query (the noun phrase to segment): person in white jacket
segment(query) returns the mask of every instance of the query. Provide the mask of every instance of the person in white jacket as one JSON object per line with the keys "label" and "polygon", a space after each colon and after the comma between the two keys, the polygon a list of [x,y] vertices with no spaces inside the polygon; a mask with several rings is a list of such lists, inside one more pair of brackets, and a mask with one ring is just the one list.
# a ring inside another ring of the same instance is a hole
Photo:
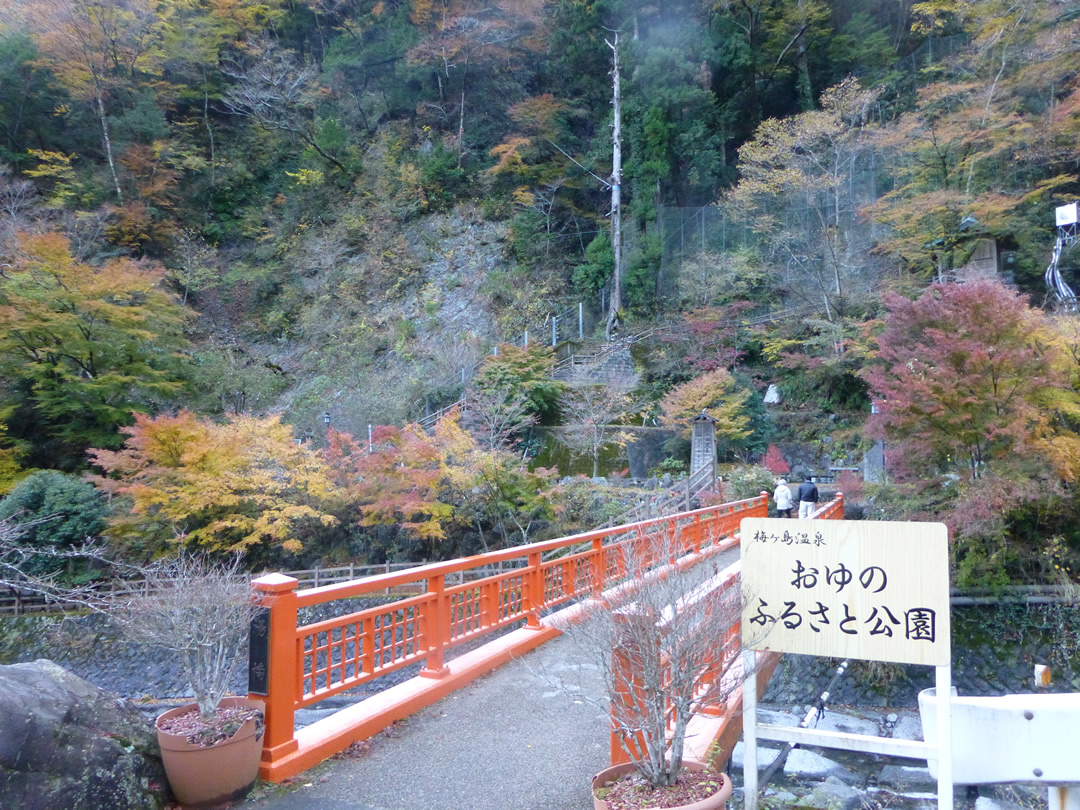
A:
{"label": "person in white jacket", "polygon": [[791,518],[791,514],[793,506],[793,495],[785,479],[779,479],[773,495],[776,505],[777,513],[779,517]]}

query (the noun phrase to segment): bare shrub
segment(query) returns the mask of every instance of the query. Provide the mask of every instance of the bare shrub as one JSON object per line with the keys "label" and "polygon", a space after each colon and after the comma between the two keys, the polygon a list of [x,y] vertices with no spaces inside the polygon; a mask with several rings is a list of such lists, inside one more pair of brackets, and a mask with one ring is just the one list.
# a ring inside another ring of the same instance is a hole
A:
{"label": "bare shrub", "polygon": [[131,642],[151,648],[174,653],[179,661],[185,678],[192,690],[203,721],[212,718],[222,698],[228,695],[230,684],[237,667],[246,657],[249,627],[256,610],[248,577],[243,571],[239,555],[222,561],[199,554],[183,552],[178,556],[161,560],[139,569],[141,581],[136,590],[128,589],[108,595],[105,612]]}
{"label": "bare shrub", "polygon": [[[124,637],[132,643],[175,654],[204,720],[212,719],[222,698],[226,696],[236,668],[246,657],[249,627],[257,609],[247,574],[242,569],[240,556],[220,559],[182,550],[177,555],[146,565],[130,565],[109,560],[101,548],[89,542],[77,548],[66,549],[26,547],[21,542],[29,523],[18,524],[11,520],[0,520],[0,586],[23,592],[40,594],[52,601],[76,605],[106,616]],[[79,585],[64,585],[55,574],[40,576],[32,574],[28,562],[43,555],[60,558],[80,558],[111,569],[117,579]]]}
{"label": "bare shrub", "polygon": [[[625,576],[622,584],[582,606],[582,620],[557,622],[578,654],[567,658],[598,666],[606,686],[614,728],[623,749],[650,784],[658,788],[674,784],[682,764],[689,719],[708,706],[722,705],[739,684],[739,637],[736,631],[743,603],[737,581],[728,579],[710,561],[688,568],[695,556],[686,556],[677,539],[666,532],[635,539],[612,552]],[[555,679],[561,688],[586,701],[591,698],[575,689],[570,679]],[[607,710],[608,702],[589,701]]]}

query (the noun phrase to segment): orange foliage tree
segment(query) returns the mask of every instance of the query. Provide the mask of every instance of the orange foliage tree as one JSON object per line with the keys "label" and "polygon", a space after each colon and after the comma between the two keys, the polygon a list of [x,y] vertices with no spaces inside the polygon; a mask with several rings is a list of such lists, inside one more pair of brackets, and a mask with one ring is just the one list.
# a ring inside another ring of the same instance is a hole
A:
{"label": "orange foliage tree", "polygon": [[304,545],[298,535],[305,523],[333,524],[336,519],[323,509],[334,500],[335,491],[325,462],[316,451],[296,443],[289,428],[276,416],[261,418],[238,415],[221,424],[204,420],[185,410],[174,416],[136,416],[134,425],[122,431],[129,437],[124,450],[90,450],[92,461],[108,475],[94,480],[102,490],[131,498],[131,513],[118,518],[111,533],[120,539],[145,544],[153,551],[172,541],[190,542],[221,551],[257,551],[263,545],[298,553]]}
{"label": "orange foliage tree", "polygon": [[[892,294],[885,299],[889,309],[874,365],[866,373],[879,409],[870,424],[874,436],[891,442],[891,458],[900,471],[916,477],[930,477],[948,472],[965,475],[972,481],[1034,461],[1045,464],[1048,443],[1073,446],[1076,434],[1068,426],[1076,419],[1077,397],[1046,337],[1049,330],[1044,316],[1011,290],[995,282],[977,281],[962,285],[934,285],[914,302]],[[1077,473],[1075,464],[1059,464],[1058,474],[1072,481]]]}
{"label": "orange foliage tree", "polygon": [[[546,469],[524,470],[514,454],[495,448],[482,449],[455,416],[441,419],[430,435],[413,423],[401,428],[382,425],[373,432],[371,448],[347,434],[331,431],[327,459],[335,480],[347,501],[359,511],[361,526],[394,530],[393,550],[387,548],[387,555],[445,557],[475,552],[477,546],[463,535],[473,531],[482,549],[527,542],[538,518],[551,516],[550,505],[545,495],[552,474]],[[410,548],[410,541],[419,541],[419,546]]]}
{"label": "orange foliage tree", "polygon": [[447,455],[436,436],[428,435],[414,423],[404,427],[380,426],[373,431],[371,449],[349,434],[331,430],[326,456],[336,483],[359,508],[363,526],[396,525],[433,545],[446,537],[446,525],[453,517],[453,507],[439,499],[439,493],[448,475]]}

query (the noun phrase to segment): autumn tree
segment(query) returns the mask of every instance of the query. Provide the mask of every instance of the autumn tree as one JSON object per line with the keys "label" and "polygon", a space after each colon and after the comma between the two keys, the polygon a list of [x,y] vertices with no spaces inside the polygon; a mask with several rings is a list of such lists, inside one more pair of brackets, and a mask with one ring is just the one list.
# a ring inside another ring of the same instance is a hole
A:
{"label": "autumn tree", "polygon": [[511,400],[523,396],[527,403],[529,411],[541,419],[553,414],[565,384],[551,376],[555,363],[554,351],[548,346],[536,343],[522,349],[507,343],[499,346],[498,356],[486,356],[479,369],[473,383],[477,389],[498,391]]}
{"label": "autumn tree", "polygon": [[160,31],[154,5],[150,0],[36,0],[22,4],[36,41],[52,69],[73,95],[84,98],[92,104],[100,129],[102,145],[118,204],[123,205],[124,201],[111,131],[109,104],[117,84],[129,88],[141,74],[153,74],[158,71]]}
{"label": "autumn tree", "polygon": [[508,180],[513,187],[511,198],[520,210],[533,212],[542,224],[544,236],[543,248],[545,259],[551,253],[551,234],[568,227],[571,218],[557,216],[560,209],[574,207],[575,191],[581,187],[580,170],[571,163],[566,151],[571,139],[568,124],[569,112],[566,104],[549,93],[527,98],[507,110],[516,128],[488,153],[498,161],[485,173],[491,178]]}
{"label": "autumn tree", "polygon": [[770,444],[762,460],[761,464],[771,472],[776,475],[786,474],[790,472],[790,467],[779,448],[775,444]]}
{"label": "autumn tree", "polygon": [[313,112],[317,71],[312,65],[301,62],[293,53],[266,39],[255,52],[224,65],[223,72],[234,81],[223,95],[223,102],[230,112],[250,119],[264,129],[285,132],[295,135],[321,158],[347,176],[351,173],[323,136],[331,123],[316,120]]}
{"label": "autumn tree", "polygon": [[288,382],[284,372],[268,360],[255,355],[238,345],[221,344],[211,339],[208,344],[192,353],[190,375],[191,386],[202,396],[199,402],[201,408],[213,413],[264,415],[287,386]]}
{"label": "autumn tree", "polygon": [[428,434],[413,423],[403,427],[379,426],[373,430],[371,446],[346,433],[330,430],[328,436],[329,446],[325,454],[335,483],[359,512],[361,525],[368,527],[396,527],[420,542],[423,556],[434,556],[439,543],[447,538],[447,529],[454,519],[453,505],[440,498],[449,476],[447,455],[443,440],[447,426],[438,427],[434,435]]}
{"label": "autumn tree", "polygon": [[459,167],[466,152],[466,110],[474,87],[482,79],[499,75],[509,82],[517,81],[516,72],[543,47],[538,36],[543,19],[542,4],[533,0],[514,2],[507,0],[483,4],[467,0],[454,0],[438,11],[428,2],[413,4],[412,21],[427,31],[420,42],[409,51],[409,62],[429,67],[438,87],[438,105],[442,108],[445,121],[457,131],[451,138]]}
{"label": "autumn tree", "polygon": [[474,388],[466,394],[466,408],[461,417],[462,423],[475,438],[478,444],[488,450],[506,449],[521,437],[522,433],[539,421],[524,392],[494,387],[484,388]]}
{"label": "autumn tree", "polygon": [[886,298],[888,311],[874,366],[866,373],[878,411],[871,421],[873,434],[890,442],[890,454],[903,472],[923,478],[954,471],[974,480],[1007,470],[1040,455],[1052,437],[1075,438],[1071,428],[1060,420],[1063,413],[1076,411],[1076,397],[1056,364],[1053,349],[1044,341],[1045,321],[1041,313],[1030,308],[1020,295],[995,282],[977,281],[962,285],[934,285],[914,302],[893,294]]}
{"label": "autumn tree", "polygon": [[281,551],[296,553],[303,548],[304,531],[308,525],[331,525],[336,519],[324,508],[334,498],[334,487],[324,461],[316,451],[295,441],[291,429],[276,416],[261,418],[237,415],[218,425],[185,410],[174,416],[135,415],[135,424],[123,429],[127,444],[120,450],[95,449],[88,452],[94,464],[106,474],[93,480],[104,492],[130,498],[131,512],[117,516],[109,534],[136,550],[154,553],[176,542],[195,544],[212,551],[246,551],[250,557],[271,557]]}
{"label": "autumn tree", "polygon": [[355,510],[358,523],[371,532],[365,539],[369,556],[415,560],[421,558],[444,558],[475,552],[478,546],[466,536],[473,530],[482,550],[527,542],[534,523],[552,512],[545,494],[551,474],[544,469],[529,471],[512,452],[480,446],[462,426],[456,413],[442,418],[429,434],[413,423],[402,428],[382,426],[375,429],[371,445],[331,429],[326,457],[343,497],[346,511]]}
{"label": "autumn tree", "polygon": [[762,355],[784,371],[779,380],[780,387],[791,401],[809,403],[830,411],[852,410],[861,411],[867,406],[869,388],[861,374],[867,363],[871,350],[869,332],[874,323],[855,318],[838,316],[831,319],[808,317],[796,325],[778,324],[761,339]]}
{"label": "autumn tree", "polygon": [[754,306],[750,301],[740,300],[725,305],[692,310],[684,314],[686,333],[689,337],[685,358],[692,368],[701,371],[709,371],[722,367],[734,372],[738,364],[743,358],[751,338],[750,330],[746,322],[746,313]]}
{"label": "autumn tree", "polygon": [[461,517],[469,519],[480,540],[482,551],[533,542],[533,529],[554,514],[549,490],[556,471],[543,468],[528,469],[515,454],[496,449],[474,453],[466,466],[455,469],[461,473],[464,486],[456,489],[455,507]]}
{"label": "autumn tree", "polygon": [[593,478],[598,475],[599,456],[604,447],[611,443],[625,444],[626,439],[622,436],[616,423],[634,411],[637,405],[632,395],[637,381],[636,375],[626,375],[615,372],[599,373],[581,370],[570,379],[566,391],[560,401],[563,425],[556,433],[556,438],[574,454],[591,459]]}
{"label": "autumn tree", "polygon": [[782,270],[774,284],[801,301],[819,303],[830,321],[843,309],[845,297],[850,297],[850,285],[862,276],[866,261],[863,240],[858,239],[855,226],[860,201],[851,180],[868,145],[865,131],[877,93],[862,88],[856,79],[849,79],[821,94],[821,110],[811,110],[789,118],[768,120],[760,125],[753,139],[739,149],[742,180],[724,201],[749,217],[769,256]]}
{"label": "autumn tree", "polygon": [[[1034,1],[975,0],[969,3],[927,2],[916,4],[914,25],[922,35],[961,34],[970,45],[939,63],[932,74],[937,80],[919,89],[917,103],[892,125],[879,131],[877,146],[890,167],[894,187],[870,210],[874,219],[891,227],[879,249],[899,258],[902,267],[939,281],[949,280],[966,263],[978,239],[1005,239],[1046,226],[1031,215],[1051,205],[1050,197],[1076,180],[1070,168],[1077,155],[1077,118],[1072,112],[1080,102],[1080,85],[1072,67],[1069,40],[1077,31],[1077,21],[1063,18],[1052,5]],[[1032,240],[1032,245],[1021,245],[1018,269],[1033,280],[1045,267],[1046,240]]]}
{"label": "autumn tree", "polygon": [[[205,134],[207,157],[205,167],[208,171],[210,188],[216,186],[219,160],[218,151],[218,138],[215,127],[214,102],[221,100],[223,79],[219,65],[258,43],[258,35],[267,27],[282,23],[281,0],[175,0],[159,7],[162,34],[161,47],[163,68],[182,104],[196,107],[200,128]],[[190,155],[189,162],[196,164],[200,163]]]}
{"label": "autumn tree", "polygon": [[691,418],[704,413],[716,420],[716,434],[718,439],[737,442],[750,436],[750,421],[744,410],[751,392],[739,388],[731,373],[723,368],[717,368],[674,387],[661,400],[662,422],[689,435]]}
{"label": "autumn tree", "polygon": [[677,280],[678,300],[683,309],[707,308],[760,297],[767,290],[768,275],[759,258],[749,249],[738,249],[722,252],[704,251],[682,262],[679,268]]}
{"label": "autumn tree", "polygon": [[183,229],[175,235],[174,241],[177,249],[172,259],[168,275],[173,282],[182,289],[182,303],[186,305],[190,293],[197,293],[218,283],[222,275],[218,253],[205,239],[190,229]]}
{"label": "autumn tree", "polygon": [[67,239],[56,234],[24,235],[16,261],[0,275],[0,368],[8,381],[3,413],[13,437],[29,441],[33,446],[30,462],[44,466],[78,467],[87,446],[116,447],[121,441],[116,427],[129,423],[131,410],[147,410],[176,396],[181,389],[178,353],[186,347],[182,328],[190,315],[162,288],[163,270],[154,264],[118,258],[96,267],[73,259]]}
{"label": "autumn tree", "polygon": [[31,229],[37,194],[37,189],[31,181],[15,177],[9,166],[0,162],[0,257],[13,256],[17,249],[17,234]]}
{"label": "autumn tree", "polygon": [[[475,531],[483,551],[530,542],[532,530],[536,524],[552,517],[553,511],[549,490],[556,471],[538,467],[531,471],[516,454],[501,447],[487,448],[476,443],[460,426],[454,416],[442,420],[436,428],[436,435],[446,451],[448,464],[444,498],[454,506],[455,516]],[[458,553],[470,553],[474,547],[463,544]]]}

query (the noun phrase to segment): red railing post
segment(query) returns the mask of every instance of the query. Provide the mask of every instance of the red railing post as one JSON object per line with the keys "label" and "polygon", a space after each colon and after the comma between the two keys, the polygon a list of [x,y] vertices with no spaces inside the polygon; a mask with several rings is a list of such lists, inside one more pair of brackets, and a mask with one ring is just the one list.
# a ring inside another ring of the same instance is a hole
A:
{"label": "red railing post", "polygon": [[451,612],[447,603],[448,598],[445,592],[445,574],[439,573],[428,578],[428,590],[431,598],[418,607],[426,638],[428,651],[424,668],[419,673],[422,677],[441,678],[450,673],[444,662],[444,650],[448,644],[449,624]]}
{"label": "red railing post", "polygon": [[541,551],[529,552],[527,571],[523,574],[522,589],[522,610],[527,616],[527,627],[534,628],[540,628],[539,619],[545,601]]}
{"label": "red railing post", "polygon": [[[629,624],[634,621],[642,621],[640,617],[621,612],[616,612],[612,615],[618,632],[622,632],[627,643],[621,643],[612,650],[611,675],[614,692],[611,696],[611,707],[612,729],[610,735],[610,764],[614,765],[629,762],[630,758],[623,746],[624,733],[620,730],[619,715],[626,712],[634,713],[634,707],[642,700],[641,661],[636,660],[643,652],[634,642],[634,634]],[[644,751],[644,737],[639,731],[636,740],[627,744],[639,751]]]}
{"label": "red railing post", "polygon": [[250,695],[265,702],[265,721],[266,725],[261,762],[263,768],[299,748],[294,733],[295,703],[300,691],[303,672],[298,670],[299,654],[297,650],[297,582],[296,578],[274,573],[251,581],[261,606],[269,609],[269,664],[267,695]]}
{"label": "red railing post", "polygon": [[592,540],[592,546],[590,570],[591,588],[593,598],[599,598],[603,591],[607,576],[605,554],[603,547],[603,537],[597,537]]}

